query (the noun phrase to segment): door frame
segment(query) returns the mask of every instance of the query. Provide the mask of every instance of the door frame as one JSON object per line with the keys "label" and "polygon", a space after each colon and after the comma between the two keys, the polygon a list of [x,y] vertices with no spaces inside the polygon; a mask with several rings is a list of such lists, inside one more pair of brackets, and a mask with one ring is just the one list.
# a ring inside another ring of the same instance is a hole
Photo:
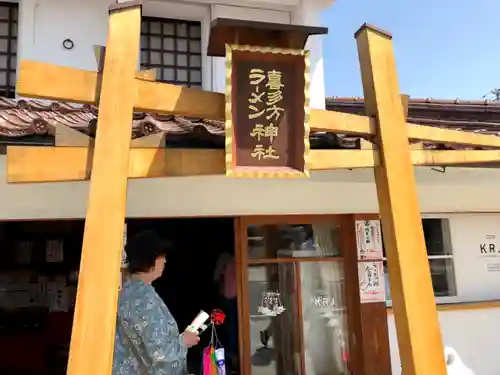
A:
{"label": "door frame", "polygon": [[[295,273],[295,286],[297,293],[296,299],[298,323],[298,339],[300,358],[300,374],[305,375],[305,359],[304,336],[302,310],[302,294],[300,272],[300,262],[334,262],[339,261],[344,262],[344,254],[342,250],[344,247],[345,215],[260,215],[256,216],[243,216],[235,217],[235,255],[237,279],[237,286],[238,318],[240,371],[240,375],[251,375],[250,324],[250,312],[248,288],[248,267],[252,265],[261,265],[286,263],[293,264]],[[340,226],[339,238],[341,251],[340,257],[322,258],[315,257],[307,258],[286,258],[248,259],[248,238],[247,229],[249,225],[304,224],[316,224],[318,223],[326,223]],[[348,298],[346,287],[345,303],[348,316],[350,309],[349,303],[356,299]],[[349,338],[351,329],[348,318],[347,330]],[[347,271],[344,264],[344,273]],[[354,373],[350,368],[349,372]]]}

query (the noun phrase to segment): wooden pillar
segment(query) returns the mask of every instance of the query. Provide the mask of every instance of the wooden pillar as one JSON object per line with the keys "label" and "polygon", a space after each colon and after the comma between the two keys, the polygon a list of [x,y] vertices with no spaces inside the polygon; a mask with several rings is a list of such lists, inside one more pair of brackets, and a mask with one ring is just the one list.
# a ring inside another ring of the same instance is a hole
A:
{"label": "wooden pillar", "polygon": [[377,137],[376,142],[380,154],[380,166],[375,167],[375,177],[387,259],[400,356],[404,375],[446,375],[443,347],[433,291],[422,226],[415,179],[410,153],[404,114],[401,104],[391,35],[364,24],[355,35],[357,41],[367,115],[377,118]]}
{"label": "wooden pillar", "polygon": [[391,375],[391,366],[386,302],[361,303],[359,285],[358,260],[355,220],[378,220],[378,215],[344,215],[342,219],[342,226],[341,247],[345,270],[345,287],[348,325],[349,331],[349,364],[352,375]]}
{"label": "wooden pillar", "polygon": [[135,76],[138,60],[141,17],[140,4],[130,2],[117,5],[110,10],[108,37],[100,97],[98,122],[89,192],[76,304],[67,375],[110,375],[112,368],[118,292],[120,279],[120,266],[122,257],[124,225],[129,161],[129,150],[131,142],[131,121],[136,94]]}

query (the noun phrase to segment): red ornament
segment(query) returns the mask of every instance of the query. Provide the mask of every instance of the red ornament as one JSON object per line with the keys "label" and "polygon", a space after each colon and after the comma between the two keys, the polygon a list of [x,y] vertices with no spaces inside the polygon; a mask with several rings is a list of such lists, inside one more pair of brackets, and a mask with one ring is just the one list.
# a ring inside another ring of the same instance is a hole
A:
{"label": "red ornament", "polygon": [[226,316],[225,315],[223,311],[219,309],[214,309],[211,314],[211,322],[215,325],[219,325],[223,324]]}

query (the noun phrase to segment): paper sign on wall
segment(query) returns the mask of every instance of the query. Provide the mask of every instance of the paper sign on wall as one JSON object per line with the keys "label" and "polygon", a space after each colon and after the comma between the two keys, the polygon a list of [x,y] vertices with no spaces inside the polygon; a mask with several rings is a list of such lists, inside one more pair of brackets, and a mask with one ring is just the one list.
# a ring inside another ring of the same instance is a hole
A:
{"label": "paper sign on wall", "polygon": [[359,287],[360,291],[360,302],[364,303],[386,302],[385,287],[383,264],[382,260],[377,262],[359,262],[358,265]]}
{"label": "paper sign on wall", "polygon": [[383,251],[381,227],[379,220],[361,220],[355,222],[357,247],[358,251],[358,260],[377,260],[383,258]]}

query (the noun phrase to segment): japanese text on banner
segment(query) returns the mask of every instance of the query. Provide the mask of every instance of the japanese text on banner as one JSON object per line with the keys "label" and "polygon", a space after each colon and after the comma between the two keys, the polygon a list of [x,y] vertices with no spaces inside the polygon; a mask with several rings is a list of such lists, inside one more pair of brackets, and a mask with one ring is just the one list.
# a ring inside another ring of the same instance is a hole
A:
{"label": "japanese text on banner", "polygon": [[358,251],[358,260],[377,260],[383,258],[383,248],[381,226],[379,220],[360,220],[355,222],[357,247]]}
{"label": "japanese text on banner", "polygon": [[253,127],[249,135],[256,140],[256,144],[250,156],[259,160],[272,159],[277,159],[281,158],[273,144],[279,133],[279,124],[281,119],[284,115],[285,109],[280,106],[283,101],[283,72],[276,70],[266,70],[254,68],[249,71],[248,79],[253,90],[248,97],[248,119],[253,121]]}

